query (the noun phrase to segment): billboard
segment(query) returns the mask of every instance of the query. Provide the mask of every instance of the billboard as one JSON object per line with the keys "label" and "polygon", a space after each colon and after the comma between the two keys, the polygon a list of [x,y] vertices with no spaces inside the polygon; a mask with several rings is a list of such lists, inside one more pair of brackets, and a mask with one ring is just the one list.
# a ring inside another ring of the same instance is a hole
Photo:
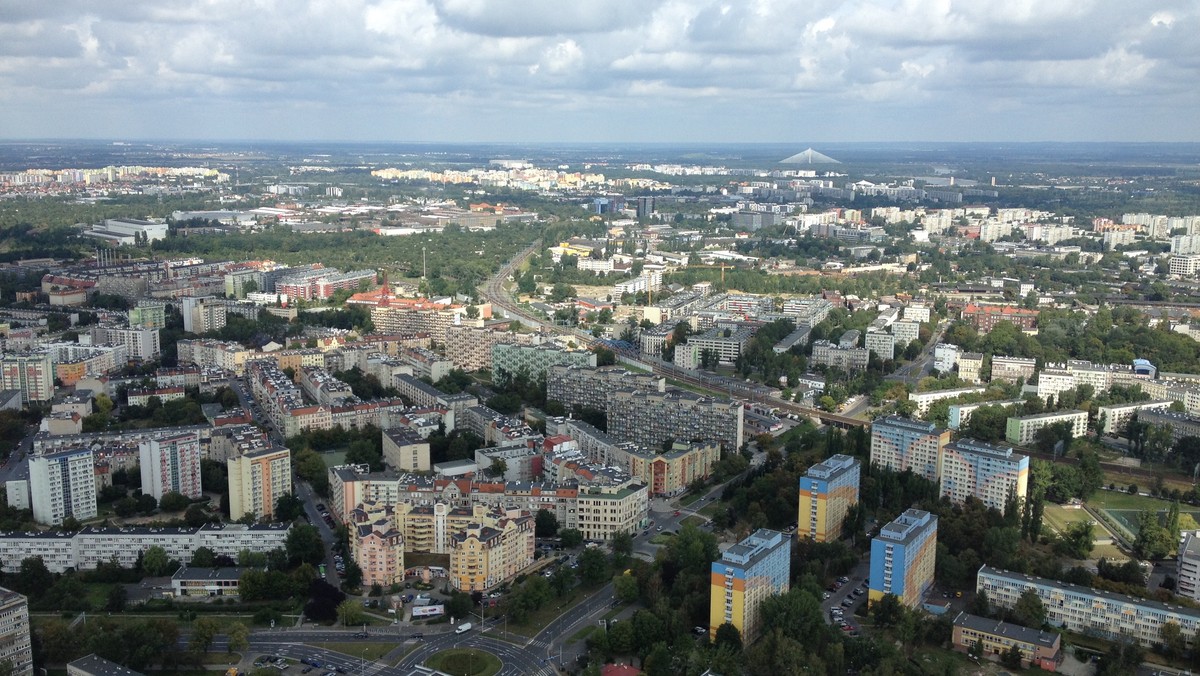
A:
{"label": "billboard", "polygon": [[412,607],[412,618],[438,616],[444,614],[444,605],[427,605],[427,606]]}

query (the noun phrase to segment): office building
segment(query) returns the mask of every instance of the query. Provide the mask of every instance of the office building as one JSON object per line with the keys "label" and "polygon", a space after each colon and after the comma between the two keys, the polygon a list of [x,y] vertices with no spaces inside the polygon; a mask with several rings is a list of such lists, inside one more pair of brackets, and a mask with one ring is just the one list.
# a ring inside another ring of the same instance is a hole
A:
{"label": "office building", "polygon": [[234,597],[239,596],[240,578],[245,569],[237,567],[210,568],[184,565],[172,575],[171,586],[173,596],[177,598],[199,598],[204,599],[222,597]]}
{"label": "office building", "polygon": [[921,605],[923,596],[933,582],[935,566],[936,550],[937,517],[931,513],[915,509],[908,509],[893,521],[882,527],[878,536],[872,539],[868,600],[873,604],[889,594],[896,596],[901,603],[915,609]]}
{"label": "office building", "polygon": [[985,592],[993,608],[1013,609],[1025,590],[1032,590],[1042,602],[1048,623],[1065,630],[1109,640],[1135,640],[1142,646],[1151,647],[1161,642],[1161,627],[1169,621],[1178,625],[1187,648],[1193,649],[1200,624],[1200,609],[1165,604],[1160,602],[1007,571],[983,565],[977,575],[976,592]]}
{"label": "office building", "polygon": [[9,675],[14,676],[30,676],[33,672],[31,638],[31,628],[28,609],[28,600],[25,596],[4,588],[0,588],[0,664],[7,664]]}
{"label": "office building", "polygon": [[0,359],[0,389],[21,391],[22,403],[50,401],[54,395],[54,365],[51,355],[46,352],[23,354],[4,354]]}
{"label": "office building", "polygon": [[175,435],[146,440],[139,444],[139,458],[143,493],[160,501],[165,493],[176,492],[191,499],[196,499],[202,496],[200,463],[201,457],[200,439],[196,433],[183,433]]}
{"label": "office building", "polygon": [[1200,255],[1174,255],[1169,258],[1168,269],[1169,274],[1178,276],[1187,277],[1195,276],[1200,269]]}
{"label": "office building", "polygon": [[1026,497],[1029,473],[1029,457],[1014,452],[1012,448],[993,445],[971,439],[961,439],[945,446],[942,453],[940,470],[941,494],[960,504],[970,497],[976,498],[988,507],[997,509],[1003,514],[1011,495],[1021,499]]}
{"label": "office building", "polygon": [[871,429],[871,453],[870,458],[872,463],[899,472],[910,469],[916,474],[931,481],[937,481],[942,450],[950,441],[950,432],[928,423],[895,416],[874,420]]}
{"label": "office building", "polygon": [[1008,418],[1006,428],[1006,440],[1013,445],[1029,446],[1035,442],[1037,433],[1042,428],[1058,423],[1066,423],[1070,426],[1071,438],[1083,437],[1087,431],[1087,412],[1076,410],[1065,410],[1057,412]]}
{"label": "office building", "polygon": [[270,519],[274,517],[274,510],[280,497],[292,493],[291,457],[289,449],[280,447],[271,447],[249,451],[227,459],[230,514],[235,520],[252,513],[256,519]]}
{"label": "office building", "polygon": [[645,524],[648,511],[649,497],[648,486],[636,481],[627,481],[611,485],[580,486],[576,500],[576,528],[583,533],[585,539],[608,541],[618,532],[633,533]]}
{"label": "office building", "polygon": [[715,639],[718,628],[724,624],[731,624],[739,630],[744,646],[753,643],[762,632],[761,617],[761,604],[771,596],[786,593],[790,587],[790,539],[777,531],[761,529],[723,552],[720,559],[712,563],[710,579],[710,609],[709,638]]}
{"label": "office building", "polygon": [[29,491],[34,519],[39,523],[52,526],[59,525],[69,516],[81,522],[97,516],[97,494],[92,451],[88,448],[76,448],[32,456],[29,461]]}
{"label": "office building", "polygon": [[967,654],[978,643],[983,656],[992,660],[1000,660],[1016,645],[1021,654],[1021,668],[1035,668],[1054,673],[1062,662],[1061,641],[1060,634],[960,612],[953,621],[952,644],[954,649]]}
{"label": "office building", "polygon": [[430,452],[430,443],[421,436],[419,432],[407,427],[396,427],[382,431],[383,459],[388,466],[397,470],[407,472],[426,472],[431,469]]}
{"label": "office building", "polygon": [[843,523],[850,507],[858,503],[859,495],[860,461],[844,454],[837,454],[822,462],[812,466],[799,481],[799,501],[796,537],[806,537],[819,542],[833,541],[841,537]]}

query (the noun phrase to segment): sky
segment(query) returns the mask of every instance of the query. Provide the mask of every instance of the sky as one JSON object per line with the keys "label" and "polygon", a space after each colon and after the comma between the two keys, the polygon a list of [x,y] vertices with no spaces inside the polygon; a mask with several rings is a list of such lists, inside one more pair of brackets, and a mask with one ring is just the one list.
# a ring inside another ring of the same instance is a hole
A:
{"label": "sky", "polygon": [[1195,0],[442,0],[0,0],[0,138],[401,141],[406,142],[631,142],[1012,141],[1200,141],[1200,3]]}

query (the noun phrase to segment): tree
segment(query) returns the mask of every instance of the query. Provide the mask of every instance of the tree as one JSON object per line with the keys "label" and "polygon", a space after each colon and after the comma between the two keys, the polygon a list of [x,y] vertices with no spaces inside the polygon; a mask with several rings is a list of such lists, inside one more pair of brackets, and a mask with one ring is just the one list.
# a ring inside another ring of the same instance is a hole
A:
{"label": "tree", "polygon": [[1002,654],[1001,661],[1003,665],[1011,669],[1017,670],[1021,668],[1023,659],[1020,647],[1014,643],[1010,648]]}
{"label": "tree", "polygon": [[1077,559],[1086,559],[1094,547],[1093,523],[1089,520],[1071,523],[1059,536],[1054,543],[1055,552],[1061,556]]}
{"label": "tree", "polygon": [[292,521],[302,516],[304,512],[304,506],[302,500],[298,497],[290,493],[285,493],[277,499],[273,516],[275,520],[282,522]]}
{"label": "tree", "polygon": [[1171,659],[1176,659],[1182,656],[1185,649],[1185,641],[1179,624],[1173,621],[1169,621],[1162,624],[1160,628],[1160,640],[1167,656]]}
{"label": "tree", "polygon": [[639,592],[637,579],[631,575],[618,574],[613,577],[614,595],[619,601],[626,602],[632,602],[638,599]]}
{"label": "tree", "polygon": [[558,532],[564,547],[569,549],[577,547],[583,543],[583,533],[577,529],[563,529]]}
{"label": "tree", "polygon": [[501,458],[494,458],[489,469],[489,473],[494,477],[502,478],[506,474],[508,469],[506,461]]}
{"label": "tree", "polygon": [[142,559],[142,567],[146,574],[152,577],[157,577],[167,574],[170,564],[168,556],[164,548],[158,545],[153,545],[144,552]]}
{"label": "tree", "polygon": [[458,618],[466,618],[472,610],[474,606],[471,595],[463,592],[455,591],[451,595],[449,600],[446,605],[446,611],[450,616]]}
{"label": "tree", "polygon": [[555,536],[558,531],[558,521],[556,515],[552,512],[546,509],[539,509],[535,518],[535,536],[542,538]]}
{"label": "tree", "polygon": [[127,591],[123,584],[114,584],[108,593],[105,605],[105,610],[109,612],[115,612],[119,613],[125,610],[127,599]]}
{"label": "tree", "polygon": [[219,622],[211,617],[200,617],[192,623],[191,636],[189,642],[189,650],[194,653],[201,655],[207,652],[220,628]]}
{"label": "tree", "polygon": [[190,565],[197,567],[203,567],[210,568],[215,566],[216,560],[215,552],[210,548],[201,546],[197,548],[193,553],[193,557]]}
{"label": "tree", "polygon": [[236,652],[243,652],[249,649],[249,629],[246,624],[239,622],[234,622],[229,625],[227,630],[228,644],[227,652],[231,653]]}
{"label": "tree", "polygon": [[614,565],[618,567],[623,566],[633,552],[633,536],[628,532],[623,530],[614,533],[611,538],[610,543],[612,551]]}
{"label": "tree", "polygon": [[991,615],[990,601],[985,590],[980,589],[968,605],[968,612],[975,615],[983,617],[987,617]]}
{"label": "tree", "polygon": [[608,563],[607,558],[599,548],[587,548],[578,555],[578,571],[581,581],[586,585],[593,585],[602,582],[608,575]]}
{"label": "tree", "polygon": [[361,624],[364,618],[364,614],[360,603],[353,599],[345,599],[336,606],[337,619],[342,623],[342,625],[347,627]]}
{"label": "tree", "polygon": [[197,503],[189,505],[185,512],[184,518],[190,528],[197,528],[209,522],[209,517],[206,511],[202,505]]}
{"label": "tree", "polygon": [[714,638],[714,643],[718,649],[725,647],[740,652],[743,647],[742,638],[737,627],[730,623],[726,622],[718,626]]}
{"label": "tree", "polygon": [[1015,620],[1024,626],[1036,629],[1041,627],[1045,623],[1046,613],[1044,605],[1034,589],[1026,589],[1018,599],[1012,611]]}
{"label": "tree", "polygon": [[352,558],[346,562],[345,567],[344,586],[348,589],[356,589],[361,586],[363,578],[363,572],[358,564]]}
{"label": "tree", "polygon": [[16,577],[12,582],[12,586],[18,591],[32,598],[40,598],[52,585],[54,581],[53,575],[49,572],[40,555],[23,559]]}
{"label": "tree", "polygon": [[317,565],[324,559],[325,551],[319,532],[315,526],[302,524],[293,526],[289,531],[286,541],[286,550],[290,565],[296,565],[303,562]]}
{"label": "tree", "polygon": [[1139,558],[1155,560],[1165,558],[1175,549],[1175,542],[1172,535],[1160,522],[1156,513],[1149,511],[1141,511],[1138,516],[1138,532],[1133,543],[1133,549]]}

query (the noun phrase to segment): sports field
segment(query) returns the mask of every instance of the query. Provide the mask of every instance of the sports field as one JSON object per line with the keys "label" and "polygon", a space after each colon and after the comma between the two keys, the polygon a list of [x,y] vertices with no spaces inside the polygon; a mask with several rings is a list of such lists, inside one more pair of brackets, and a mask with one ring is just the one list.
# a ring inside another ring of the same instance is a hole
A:
{"label": "sports field", "polygon": [[[1131,495],[1122,491],[1100,490],[1088,502],[1089,507],[1102,510],[1131,534],[1136,536],[1138,514],[1142,511],[1153,512],[1164,518],[1170,507],[1172,502],[1143,495]],[[1200,523],[1200,512],[1191,506],[1183,505],[1180,511],[1181,515],[1187,514]]]}
{"label": "sports field", "polygon": [[1084,509],[1069,509],[1057,504],[1049,503],[1044,505],[1043,522],[1056,532],[1061,533],[1071,524],[1076,522],[1092,520],[1092,517]]}

